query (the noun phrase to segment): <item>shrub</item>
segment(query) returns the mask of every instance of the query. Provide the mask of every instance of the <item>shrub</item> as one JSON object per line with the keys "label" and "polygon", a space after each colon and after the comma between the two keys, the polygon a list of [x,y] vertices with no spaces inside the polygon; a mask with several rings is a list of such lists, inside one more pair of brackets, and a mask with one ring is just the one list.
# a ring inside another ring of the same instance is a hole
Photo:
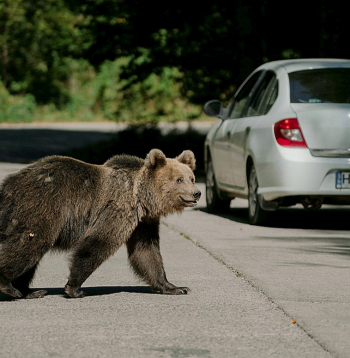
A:
{"label": "shrub", "polygon": [[36,102],[34,96],[30,94],[20,95],[11,95],[0,82],[0,114],[1,122],[9,122],[13,123],[26,122],[32,122],[33,118],[36,107]]}

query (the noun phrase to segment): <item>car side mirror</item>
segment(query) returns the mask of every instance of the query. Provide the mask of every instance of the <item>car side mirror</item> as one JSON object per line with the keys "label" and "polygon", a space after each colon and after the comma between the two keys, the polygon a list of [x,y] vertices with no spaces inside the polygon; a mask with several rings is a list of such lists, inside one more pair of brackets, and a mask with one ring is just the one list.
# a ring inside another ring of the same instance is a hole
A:
{"label": "car side mirror", "polygon": [[207,116],[212,117],[217,117],[222,119],[226,119],[227,117],[227,109],[223,107],[222,102],[219,100],[213,100],[206,102],[203,107],[204,112]]}

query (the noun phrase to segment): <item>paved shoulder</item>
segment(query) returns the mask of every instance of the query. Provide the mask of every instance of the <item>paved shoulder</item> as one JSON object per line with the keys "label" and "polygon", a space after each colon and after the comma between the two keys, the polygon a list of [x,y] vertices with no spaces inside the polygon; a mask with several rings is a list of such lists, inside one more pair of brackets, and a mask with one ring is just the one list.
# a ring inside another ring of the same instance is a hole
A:
{"label": "paved shoulder", "polygon": [[51,356],[66,357],[68,352],[76,357],[131,357],[236,357],[240,358],[289,357],[331,357],[320,346],[299,328],[275,305],[224,265],[170,227],[161,225],[161,248],[168,279],[175,284],[192,288],[191,294],[182,296],[169,296],[153,294],[133,276],[128,264],[124,248],[97,270],[87,281],[84,288],[88,295],[83,299],[67,299],[62,295],[68,269],[65,255],[46,256],[34,282],[34,287],[47,289],[49,293],[45,298],[37,300],[7,301],[4,295],[0,295],[1,324],[0,329],[0,356],[39,358]]}

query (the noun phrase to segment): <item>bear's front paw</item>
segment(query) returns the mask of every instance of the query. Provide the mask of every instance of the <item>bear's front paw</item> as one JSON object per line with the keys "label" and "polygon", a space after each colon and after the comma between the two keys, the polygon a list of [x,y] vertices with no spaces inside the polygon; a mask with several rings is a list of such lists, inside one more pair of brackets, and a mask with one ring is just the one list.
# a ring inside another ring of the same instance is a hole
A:
{"label": "bear's front paw", "polygon": [[67,283],[64,290],[69,297],[74,298],[81,298],[85,297],[85,292],[80,289],[80,287],[75,287],[71,286]]}
{"label": "bear's front paw", "polygon": [[182,295],[190,293],[190,289],[187,287],[174,287],[172,288],[168,288],[161,291],[162,294],[175,295]]}

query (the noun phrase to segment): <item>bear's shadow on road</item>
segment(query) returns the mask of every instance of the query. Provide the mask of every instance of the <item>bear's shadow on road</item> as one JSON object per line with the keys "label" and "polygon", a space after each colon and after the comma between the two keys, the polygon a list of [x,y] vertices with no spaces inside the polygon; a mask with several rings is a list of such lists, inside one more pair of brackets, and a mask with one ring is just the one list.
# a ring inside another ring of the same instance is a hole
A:
{"label": "bear's shadow on road", "polygon": [[[82,289],[86,294],[86,298],[89,297],[111,295],[121,293],[127,293],[150,294],[158,294],[149,287],[147,286],[97,286],[95,287],[82,287]],[[70,299],[65,293],[63,287],[57,288],[34,287],[32,288],[34,291],[41,290],[46,290],[48,293],[44,298],[48,296],[62,296],[63,298]],[[16,300],[11,297],[0,292],[0,302],[5,301],[13,301]]]}

